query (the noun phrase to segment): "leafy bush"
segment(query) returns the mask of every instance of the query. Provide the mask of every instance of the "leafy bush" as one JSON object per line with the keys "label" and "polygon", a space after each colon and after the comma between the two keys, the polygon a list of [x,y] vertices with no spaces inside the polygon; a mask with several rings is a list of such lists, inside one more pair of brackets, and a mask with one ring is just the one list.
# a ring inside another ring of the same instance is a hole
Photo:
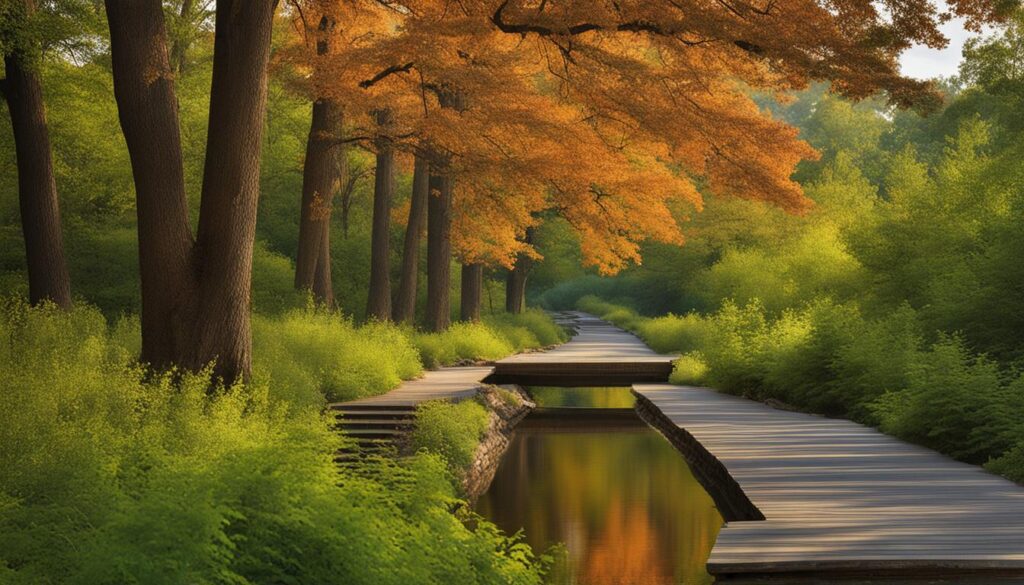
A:
{"label": "leafy bush", "polygon": [[492,329],[480,323],[470,323],[460,322],[452,325],[448,330],[438,333],[415,333],[412,339],[425,365],[430,368],[452,364],[461,360],[488,360],[499,359],[513,353],[513,347]]}
{"label": "leafy bush", "polygon": [[695,312],[682,316],[670,314],[665,316],[648,319],[639,323],[636,331],[648,344],[653,349],[661,353],[688,352],[704,347],[714,333],[714,327],[707,319]]}
{"label": "leafy bush", "polygon": [[447,464],[451,476],[459,478],[472,462],[477,447],[489,424],[489,413],[482,405],[472,399],[455,403],[444,401],[430,401],[419,404],[416,411],[416,423],[410,439],[413,450],[425,450],[440,455]]}
{"label": "leafy bush", "polygon": [[982,463],[1011,449],[1024,436],[1019,414],[1024,406],[1024,379],[1006,385],[1001,379],[997,365],[983,356],[971,356],[961,338],[947,337],[938,342],[912,367],[906,389],[884,395],[872,405],[881,422],[882,430],[912,441],[920,443],[971,463]]}
{"label": "leafy bush", "polygon": [[692,352],[682,356],[674,363],[673,370],[668,381],[673,384],[686,385],[702,385],[707,375],[708,367],[701,352]]}
{"label": "leafy bush", "polygon": [[80,306],[67,313],[50,308],[32,309],[19,302],[5,301],[0,307],[0,466],[0,575],[5,583],[282,583],[540,583],[541,566],[523,542],[507,538],[485,520],[451,515],[455,494],[439,457],[425,452],[405,462],[370,463],[359,475],[339,470],[332,458],[342,440],[316,410],[284,408],[265,384],[210,389],[207,374],[150,377],[110,335],[98,310]]}
{"label": "leafy bush", "polygon": [[404,331],[393,325],[372,323],[356,328],[350,321],[335,313],[309,309],[301,311],[290,311],[278,317],[253,316],[254,364],[255,375],[268,381],[275,394],[296,405],[320,403],[323,399],[341,401],[379,394],[390,390],[405,380],[419,375],[422,369],[417,352]]}
{"label": "leafy bush", "polygon": [[[496,330],[511,343],[516,350],[529,349],[539,347],[546,347],[564,342],[569,338],[563,328],[558,325],[543,311],[536,309],[527,309],[518,314],[503,313],[485,316],[484,323]],[[530,336],[522,335],[521,330],[528,332]]]}
{"label": "leafy bush", "polygon": [[429,368],[452,364],[465,360],[496,360],[522,350],[539,348],[567,340],[566,332],[540,310],[527,310],[517,315],[504,314],[487,316],[481,323],[456,322],[446,331],[439,333],[414,333],[411,340],[418,350],[424,364]]}

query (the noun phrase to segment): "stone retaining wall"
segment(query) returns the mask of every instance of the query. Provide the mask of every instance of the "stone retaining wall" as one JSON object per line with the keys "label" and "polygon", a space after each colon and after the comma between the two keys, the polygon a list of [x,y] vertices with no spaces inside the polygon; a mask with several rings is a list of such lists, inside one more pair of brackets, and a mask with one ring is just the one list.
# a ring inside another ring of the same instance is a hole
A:
{"label": "stone retaining wall", "polygon": [[510,442],[512,433],[517,424],[536,406],[519,386],[483,386],[476,397],[485,405],[490,414],[489,426],[476,451],[473,461],[465,473],[462,484],[463,494],[471,503],[485,492],[493,479],[502,458]]}

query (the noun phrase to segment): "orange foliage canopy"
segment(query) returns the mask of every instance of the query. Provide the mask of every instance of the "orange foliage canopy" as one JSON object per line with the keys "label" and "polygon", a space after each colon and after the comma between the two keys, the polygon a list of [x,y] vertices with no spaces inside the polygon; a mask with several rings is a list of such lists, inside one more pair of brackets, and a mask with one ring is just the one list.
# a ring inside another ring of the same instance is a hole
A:
{"label": "orange foliage canopy", "polygon": [[[751,91],[778,91],[804,87],[810,80],[831,79],[836,90],[857,98],[884,91],[899,105],[926,104],[935,97],[929,85],[899,76],[896,56],[911,43],[944,44],[937,26],[945,17],[929,0],[760,0],[460,0],[306,0],[296,4],[308,24],[327,14],[338,24],[339,50],[308,65],[313,94],[332,97],[345,106],[353,135],[371,141],[380,130],[372,122],[372,112],[385,107],[396,114],[397,123],[385,131],[401,147],[444,159],[456,179],[453,242],[462,261],[510,265],[518,253],[534,253],[520,239],[545,209],[560,212],[580,235],[585,262],[611,274],[640,259],[639,244],[647,239],[680,243],[683,237],[669,209],[680,200],[700,209],[700,189],[771,202],[798,213],[810,205],[790,176],[798,161],[816,156],[791,127],[772,119],[751,100]],[[999,17],[989,0],[957,0],[950,10],[976,24]],[[292,50],[291,61],[310,64],[311,58],[301,50]],[[443,107],[455,95],[460,107]]]}

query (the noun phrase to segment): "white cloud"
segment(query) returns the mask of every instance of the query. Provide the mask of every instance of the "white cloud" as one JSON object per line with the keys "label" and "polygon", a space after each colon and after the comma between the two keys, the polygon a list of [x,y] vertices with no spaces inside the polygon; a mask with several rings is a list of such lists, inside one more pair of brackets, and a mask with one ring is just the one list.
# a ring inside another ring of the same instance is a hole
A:
{"label": "white cloud", "polygon": [[964,27],[963,19],[954,19],[940,26],[942,31],[949,40],[949,44],[945,49],[937,50],[920,45],[912,47],[901,55],[900,62],[902,73],[907,76],[920,79],[928,79],[937,77],[955,75],[962,59],[962,49],[966,40],[972,36]]}

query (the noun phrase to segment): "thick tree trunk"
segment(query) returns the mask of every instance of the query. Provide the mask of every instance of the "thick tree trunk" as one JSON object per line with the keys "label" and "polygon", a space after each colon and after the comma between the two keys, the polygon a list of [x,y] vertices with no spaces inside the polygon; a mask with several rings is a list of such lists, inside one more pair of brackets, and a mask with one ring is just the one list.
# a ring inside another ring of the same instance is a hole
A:
{"label": "thick tree trunk", "polygon": [[376,162],[371,244],[371,269],[366,317],[383,321],[391,320],[390,256],[390,216],[394,190],[394,151],[390,138],[386,135],[392,122],[391,112],[385,110],[381,110],[376,113],[377,123],[382,136],[376,142]]}
{"label": "thick tree trunk", "polygon": [[323,280],[324,272],[321,267],[326,266],[328,275],[330,262],[329,234],[333,201],[343,167],[343,148],[339,143],[342,121],[342,110],[336,103],[328,99],[320,99],[313,103],[310,131],[308,136],[303,174],[302,199],[296,264],[295,287],[301,290],[311,290],[317,302],[330,307],[334,302],[331,284]]}
{"label": "thick tree trunk", "polygon": [[194,372],[215,361],[214,373],[228,383],[248,377],[251,365],[251,337],[249,313],[252,255],[258,194],[259,160],[266,99],[267,69],[275,0],[218,0],[207,144],[197,239],[193,244],[188,222],[176,101],[160,0],[106,0],[115,90],[121,123],[131,159],[137,197],[142,293],[143,359],[159,369],[177,365]]}
{"label": "thick tree trunk", "polygon": [[[330,266],[330,228],[333,199],[345,167],[344,153],[340,140],[342,132],[343,114],[341,107],[334,101],[328,98],[320,98],[313,102],[310,130],[307,139],[306,154],[303,170],[303,182],[295,281],[296,289],[311,291],[317,304],[330,308],[334,307],[334,300]],[[329,34],[335,23],[328,17],[323,15],[318,26],[318,39],[316,50],[318,57],[327,56],[329,49]]]}
{"label": "thick tree trunk", "polygon": [[451,281],[450,270],[451,252],[450,235],[452,184],[452,178],[448,174],[431,175],[431,192],[428,201],[427,291],[426,326],[429,331],[438,332],[446,330],[450,324],[450,287]]}
{"label": "thick tree trunk", "polygon": [[[451,278],[450,271],[451,251],[450,232],[453,185],[454,180],[448,167],[448,161],[435,161],[431,173],[430,187],[431,193],[428,204],[428,252],[426,326],[430,331],[438,332],[446,330],[450,325],[450,294]],[[466,96],[450,86],[444,84],[435,90],[442,108],[452,109],[462,113],[466,108]]]}
{"label": "thick tree trunk", "polygon": [[483,264],[462,264],[461,275],[460,317],[462,321],[471,322],[480,322],[483,278]]}
{"label": "thick tree trunk", "polygon": [[[506,311],[513,314],[521,313],[525,306],[525,294],[528,275],[533,263],[531,257],[521,253],[517,258],[513,269],[508,272],[506,283]],[[533,228],[528,228],[524,241],[528,244],[532,244],[534,233]]]}
{"label": "thick tree trunk", "polygon": [[181,359],[189,342],[190,328],[182,320],[181,310],[193,297],[198,275],[191,262],[193,242],[188,216],[173,73],[168,59],[161,1],[151,0],[134,2],[106,0],[110,35],[114,90],[121,125],[129,152],[136,193],[141,289],[142,360],[159,369],[170,367]]}
{"label": "thick tree trunk", "polygon": [[[16,54],[5,56],[5,79],[3,83],[3,91],[10,113],[16,152],[20,214],[26,250],[30,303],[35,304],[49,300],[64,308],[71,307],[70,280],[64,252],[58,199],[52,161],[52,155],[40,81],[37,73],[26,67]],[[30,2],[25,5],[30,10],[34,7]]]}
{"label": "thick tree trunk", "polygon": [[430,165],[426,157],[416,155],[415,159],[411,200],[409,216],[405,233],[400,283],[397,297],[394,307],[394,321],[401,323],[412,323],[415,318],[419,270],[420,244],[426,218],[427,200],[429,196]]}

